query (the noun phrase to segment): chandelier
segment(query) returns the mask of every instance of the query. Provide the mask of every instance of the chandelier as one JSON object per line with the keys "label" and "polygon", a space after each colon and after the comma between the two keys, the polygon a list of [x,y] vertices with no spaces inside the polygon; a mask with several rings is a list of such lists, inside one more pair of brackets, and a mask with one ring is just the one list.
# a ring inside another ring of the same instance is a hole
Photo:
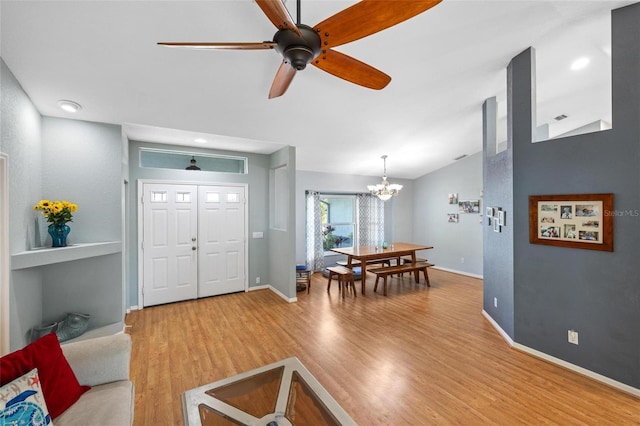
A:
{"label": "chandelier", "polygon": [[386,170],[386,161],[387,155],[383,155],[382,157],[384,164],[384,172],[382,177],[382,181],[380,184],[372,185],[368,185],[367,187],[370,192],[382,200],[385,201],[389,200],[392,196],[397,195],[403,186],[398,184],[391,184],[387,181]]}

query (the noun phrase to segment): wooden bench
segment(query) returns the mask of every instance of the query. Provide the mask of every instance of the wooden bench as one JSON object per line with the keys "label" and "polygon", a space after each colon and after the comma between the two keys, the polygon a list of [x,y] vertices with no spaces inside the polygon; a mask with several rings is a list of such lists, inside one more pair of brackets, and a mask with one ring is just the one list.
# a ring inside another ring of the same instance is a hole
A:
{"label": "wooden bench", "polygon": [[339,292],[341,292],[344,298],[346,292],[349,287],[351,287],[355,297],[356,293],[353,270],[343,266],[333,266],[327,268],[328,272],[328,279],[327,290],[329,293],[331,284],[332,278],[337,278],[339,287]]}
{"label": "wooden bench", "polygon": [[[411,257],[412,256],[404,256],[400,258],[401,265],[402,264],[409,264],[414,263]],[[429,259],[416,257],[415,263],[423,263],[429,261],[427,260]],[[404,273],[399,273],[400,277],[403,277]]]}
{"label": "wooden bench", "polygon": [[[376,264],[381,264],[389,266],[391,266],[391,259],[374,259],[376,260],[372,260],[366,261],[367,265]],[[347,266],[348,262],[349,261],[337,261],[336,264],[343,266]],[[352,262],[352,266],[356,266],[362,263],[358,260],[353,260]]]}
{"label": "wooden bench", "polygon": [[[401,258],[401,262],[404,264],[409,264],[413,263],[411,256],[404,256],[402,257]],[[427,259],[425,258],[419,258],[417,256],[415,261],[416,263],[427,262]]]}
{"label": "wooden bench", "polygon": [[382,276],[383,282],[383,294],[387,296],[387,277],[390,275],[401,274],[407,272],[414,272],[416,284],[419,280],[419,273],[422,271],[424,275],[426,284],[429,288],[430,286],[427,269],[435,265],[427,262],[418,262],[414,263],[400,265],[375,268],[368,270],[376,275],[376,279],[374,289],[376,293],[379,282],[379,280]]}

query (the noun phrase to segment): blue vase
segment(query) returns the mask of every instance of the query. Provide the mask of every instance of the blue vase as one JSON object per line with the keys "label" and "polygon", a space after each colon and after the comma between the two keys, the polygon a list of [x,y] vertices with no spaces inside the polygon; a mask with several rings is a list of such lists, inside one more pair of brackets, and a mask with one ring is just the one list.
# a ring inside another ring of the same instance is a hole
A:
{"label": "blue vase", "polygon": [[63,223],[55,223],[48,226],[48,232],[52,239],[52,247],[67,247],[67,237],[70,231],[70,227]]}

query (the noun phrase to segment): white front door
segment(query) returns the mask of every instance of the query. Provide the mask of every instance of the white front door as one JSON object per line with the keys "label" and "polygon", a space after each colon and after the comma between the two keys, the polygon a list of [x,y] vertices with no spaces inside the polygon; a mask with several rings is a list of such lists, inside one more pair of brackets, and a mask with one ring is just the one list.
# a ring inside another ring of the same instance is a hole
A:
{"label": "white front door", "polygon": [[200,230],[198,240],[198,274],[199,278],[198,289],[198,297],[204,297],[241,291],[245,290],[245,215],[246,207],[244,187],[230,186],[199,186],[199,226]]}
{"label": "white front door", "polygon": [[144,306],[149,306],[197,298],[197,186],[187,185],[143,184],[143,252],[143,292]]}
{"label": "white front door", "polygon": [[143,306],[148,306],[229,293],[245,291],[246,215],[246,188],[242,186],[192,185],[144,183],[142,187],[143,196],[142,289]]}

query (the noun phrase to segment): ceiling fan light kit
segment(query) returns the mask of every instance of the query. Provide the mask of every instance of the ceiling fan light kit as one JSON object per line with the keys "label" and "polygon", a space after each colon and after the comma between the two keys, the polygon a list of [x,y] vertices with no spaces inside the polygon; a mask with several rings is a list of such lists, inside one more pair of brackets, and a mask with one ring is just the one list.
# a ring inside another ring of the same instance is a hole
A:
{"label": "ceiling fan light kit", "polygon": [[309,63],[326,72],[344,80],[371,89],[380,90],[389,84],[391,77],[369,65],[332,49],[333,48],[365,37],[395,25],[413,17],[437,5],[441,0],[399,0],[393,1],[363,0],[329,17],[312,28],[300,22],[300,0],[297,0],[297,12],[298,24],[294,23],[282,0],[254,0],[278,30],[273,41],[255,42],[158,42],[161,46],[197,49],[220,49],[253,50],[274,49],[283,56],[283,60],[276,74],[269,93],[269,99],[281,96],[286,92],[297,71],[303,71]]}

